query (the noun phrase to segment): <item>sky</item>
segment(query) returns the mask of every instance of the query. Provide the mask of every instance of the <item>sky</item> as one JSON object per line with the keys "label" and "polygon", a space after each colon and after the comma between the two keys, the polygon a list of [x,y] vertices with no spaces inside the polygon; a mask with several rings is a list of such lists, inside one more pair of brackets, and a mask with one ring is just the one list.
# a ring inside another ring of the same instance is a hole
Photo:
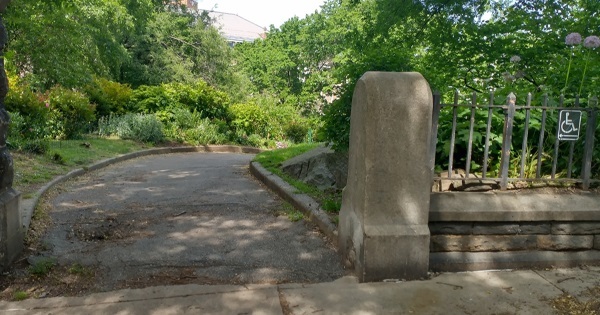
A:
{"label": "sky", "polygon": [[272,24],[278,28],[282,23],[295,16],[303,18],[308,14],[314,13],[315,10],[318,10],[325,0],[198,0],[198,9],[210,10],[213,9],[217,11],[236,14],[254,23],[267,28]]}

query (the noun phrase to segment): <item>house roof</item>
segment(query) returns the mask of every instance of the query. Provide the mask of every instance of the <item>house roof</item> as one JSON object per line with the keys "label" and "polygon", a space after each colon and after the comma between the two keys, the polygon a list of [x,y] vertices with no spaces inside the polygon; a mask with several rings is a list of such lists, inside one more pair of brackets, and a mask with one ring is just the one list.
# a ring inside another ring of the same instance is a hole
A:
{"label": "house roof", "polygon": [[206,10],[213,21],[215,27],[219,29],[221,34],[230,42],[248,42],[253,41],[259,38],[264,38],[266,32],[265,28],[246,19],[236,14]]}

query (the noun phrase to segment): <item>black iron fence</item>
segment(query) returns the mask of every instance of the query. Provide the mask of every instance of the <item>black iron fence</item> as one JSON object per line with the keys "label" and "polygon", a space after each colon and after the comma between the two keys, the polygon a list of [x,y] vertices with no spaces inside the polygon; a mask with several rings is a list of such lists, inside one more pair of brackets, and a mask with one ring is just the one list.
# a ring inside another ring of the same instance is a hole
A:
{"label": "black iron fence", "polygon": [[[549,105],[550,100],[546,94],[539,104],[533,105],[530,93],[522,106],[518,105],[515,95],[511,93],[507,98],[505,105],[494,105],[494,93],[489,94],[488,104],[478,104],[477,94],[473,94],[469,103],[459,104],[459,93],[455,92],[453,104],[443,104],[440,93],[434,94],[431,152],[431,166],[435,171],[433,180],[460,180],[475,178],[496,181],[502,190],[506,190],[509,182],[563,182],[580,183],[583,189],[589,189],[591,183],[599,182],[600,149],[594,154],[594,139],[600,130],[597,126],[598,97],[591,98],[586,101],[587,106],[581,105],[579,97],[570,101],[568,107],[563,96],[553,105]],[[460,175],[455,171],[461,169]]]}

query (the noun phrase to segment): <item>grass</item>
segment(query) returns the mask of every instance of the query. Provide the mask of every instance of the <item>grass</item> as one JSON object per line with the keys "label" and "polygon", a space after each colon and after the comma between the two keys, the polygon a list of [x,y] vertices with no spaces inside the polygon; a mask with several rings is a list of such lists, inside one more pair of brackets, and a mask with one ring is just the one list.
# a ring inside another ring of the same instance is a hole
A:
{"label": "grass", "polygon": [[25,300],[29,298],[29,294],[27,292],[23,291],[16,291],[13,295],[13,300],[16,301],[21,301]]}
{"label": "grass", "polygon": [[49,258],[43,258],[38,261],[29,268],[29,273],[38,277],[45,277],[52,269],[55,265],[56,264],[54,260]]}
{"label": "grass", "polygon": [[305,218],[304,214],[300,211],[296,209],[290,204],[288,202],[284,202],[280,214],[286,215],[291,222],[296,222],[301,220]]}
{"label": "grass", "polygon": [[282,163],[294,157],[302,154],[323,145],[319,143],[313,143],[311,144],[300,144],[291,146],[287,148],[263,152],[257,155],[254,160],[262,165],[266,169],[275,174],[291,185],[300,193],[307,194],[317,201],[326,212],[333,214],[332,221],[337,224],[337,213],[339,213],[341,205],[341,193],[337,192],[324,192],[319,190],[315,187],[307,184],[295,179],[281,171],[280,167]]}
{"label": "grass", "polygon": [[76,263],[67,269],[70,274],[77,275],[85,277],[89,277],[93,275],[93,271],[92,270],[81,265],[81,264]]}
{"label": "grass", "polygon": [[15,173],[13,187],[22,193],[24,197],[32,197],[34,192],[42,185],[51,180],[56,176],[65,174],[69,171],[76,168],[88,165],[101,160],[123,154],[147,148],[149,146],[126,140],[112,139],[93,137],[88,137],[81,140],[73,140],[51,141],[49,150],[44,154],[40,155],[19,151],[11,151],[14,163],[14,167]]}
{"label": "grass", "polygon": [[316,196],[322,193],[318,189],[293,178],[281,171],[280,167],[283,162],[297,156],[316,148],[323,144],[315,143],[310,144],[300,144],[291,146],[287,148],[263,152],[256,155],[254,161],[258,162],[265,168],[271,172],[279,176],[298,190],[298,192],[307,194],[312,196]]}

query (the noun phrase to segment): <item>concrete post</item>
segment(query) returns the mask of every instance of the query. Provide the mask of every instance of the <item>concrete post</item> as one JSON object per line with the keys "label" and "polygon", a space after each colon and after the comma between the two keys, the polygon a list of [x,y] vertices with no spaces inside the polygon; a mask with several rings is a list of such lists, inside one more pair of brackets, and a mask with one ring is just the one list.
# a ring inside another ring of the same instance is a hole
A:
{"label": "concrete post", "polygon": [[401,73],[367,72],[357,83],[353,96],[349,156],[348,181],[344,190],[339,225],[339,243],[340,253],[348,266],[353,266],[360,281],[369,282],[391,279],[415,280],[426,277],[428,273],[430,237],[428,226],[428,218],[432,171],[428,167],[433,98],[428,82],[418,73]]}

